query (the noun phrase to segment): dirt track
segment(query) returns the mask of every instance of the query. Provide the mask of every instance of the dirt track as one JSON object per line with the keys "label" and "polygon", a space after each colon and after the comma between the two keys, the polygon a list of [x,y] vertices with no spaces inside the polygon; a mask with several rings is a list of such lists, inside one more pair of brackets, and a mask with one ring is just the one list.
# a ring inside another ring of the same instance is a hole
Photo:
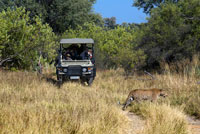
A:
{"label": "dirt track", "polygon": [[[126,134],[142,134],[143,129],[145,125],[145,121],[138,116],[133,113],[127,111],[123,111],[123,112],[128,118],[130,122],[131,128],[125,131]],[[200,134],[200,120],[198,120],[193,117],[188,116],[187,119],[189,123],[189,124],[192,134]]]}
{"label": "dirt track", "polygon": [[144,126],[145,126],[145,121],[143,120],[138,116],[133,113],[127,111],[123,111],[123,112],[128,118],[129,119],[131,128],[127,130],[126,129],[126,134],[141,134]]}
{"label": "dirt track", "polygon": [[200,134],[200,120],[195,119],[194,117],[189,117],[188,115],[187,119],[189,123],[189,125],[193,134]]}

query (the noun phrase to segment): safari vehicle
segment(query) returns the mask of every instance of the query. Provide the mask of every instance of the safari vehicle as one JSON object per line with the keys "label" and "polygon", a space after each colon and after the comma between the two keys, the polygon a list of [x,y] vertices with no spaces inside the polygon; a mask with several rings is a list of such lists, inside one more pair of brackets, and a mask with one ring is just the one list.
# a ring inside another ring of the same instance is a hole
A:
{"label": "safari vehicle", "polygon": [[94,55],[94,40],[92,39],[85,39],[77,38],[73,38],[71,39],[61,39],[60,43],[59,54],[57,58],[56,72],[59,83],[63,83],[64,80],[80,80],[84,83],[87,82],[88,86],[89,84],[90,86],[95,78],[96,74],[95,60]]}

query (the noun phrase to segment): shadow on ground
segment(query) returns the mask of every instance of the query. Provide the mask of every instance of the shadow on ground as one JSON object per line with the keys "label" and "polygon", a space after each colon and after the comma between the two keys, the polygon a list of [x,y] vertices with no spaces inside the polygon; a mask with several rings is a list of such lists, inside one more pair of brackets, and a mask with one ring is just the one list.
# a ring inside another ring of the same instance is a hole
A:
{"label": "shadow on ground", "polygon": [[50,74],[52,75],[46,75],[42,74],[44,75],[38,75],[40,80],[44,80],[48,83],[52,84],[57,87],[60,88],[62,86],[62,82],[60,82],[57,80],[51,77],[54,75]]}
{"label": "shadow on ground", "polygon": [[45,81],[52,84],[59,88],[61,87],[63,83],[60,82],[52,78],[48,77],[44,77],[43,79],[47,80]]}
{"label": "shadow on ground", "polygon": [[63,82],[61,82],[55,79],[50,76],[42,76],[41,80],[42,79],[47,81],[45,82],[52,84],[57,87],[60,88],[61,88],[64,83],[71,82],[81,83],[83,87],[84,86],[89,86],[84,82],[79,81],[81,80],[63,80]]}

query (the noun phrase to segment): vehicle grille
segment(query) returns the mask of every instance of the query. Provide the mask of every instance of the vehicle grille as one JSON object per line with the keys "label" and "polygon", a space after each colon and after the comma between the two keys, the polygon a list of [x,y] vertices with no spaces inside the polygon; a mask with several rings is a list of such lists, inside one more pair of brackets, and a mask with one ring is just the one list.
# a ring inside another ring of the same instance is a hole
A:
{"label": "vehicle grille", "polygon": [[77,76],[81,75],[81,66],[69,66],[68,69],[68,74],[71,76]]}

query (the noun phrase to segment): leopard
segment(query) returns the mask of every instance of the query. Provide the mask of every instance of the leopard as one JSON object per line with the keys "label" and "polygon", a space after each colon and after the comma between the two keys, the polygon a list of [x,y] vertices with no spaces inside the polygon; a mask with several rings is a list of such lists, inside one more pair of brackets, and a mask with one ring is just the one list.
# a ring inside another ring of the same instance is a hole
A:
{"label": "leopard", "polygon": [[122,110],[125,110],[131,103],[133,101],[139,102],[143,100],[148,100],[152,102],[156,101],[159,97],[163,97],[164,98],[168,96],[165,90],[156,88],[151,88],[153,89],[135,89],[131,91],[130,92],[124,104],[121,105],[123,105]]}

